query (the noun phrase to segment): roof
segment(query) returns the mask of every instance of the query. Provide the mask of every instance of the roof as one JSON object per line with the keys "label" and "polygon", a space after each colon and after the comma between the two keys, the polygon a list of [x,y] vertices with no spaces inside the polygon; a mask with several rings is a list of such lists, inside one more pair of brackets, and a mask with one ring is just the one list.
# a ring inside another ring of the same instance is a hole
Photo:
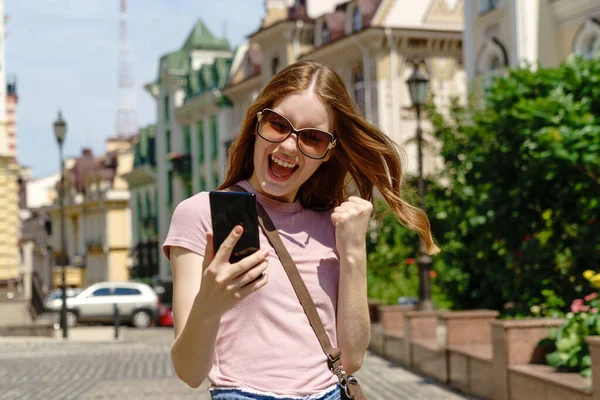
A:
{"label": "roof", "polygon": [[188,35],[181,49],[165,54],[160,58],[158,75],[159,79],[162,71],[167,71],[168,73],[186,75],[190,67],[190,53],[195,50],[199,50],[226,51],[230,50],[230,45],[227,39],[215,37],[201,20],[198,20]]}
{"label": "roof", "polygon": [[217,38],[212,34],[201,20],[198,20],[190,32],[181,49],[187,52],[194,50],[223,50],[225,51],[230,50],[230,45],[227,39],[223,38]]}
{"label": "roof", "polygon": [[324,17],[326,25],[329,30],[330,34],[330,41],[334,41],[344,36],[345,34],[345,25],[346,17],[344,11],[340,10],[325,15]]}
{"label": "roof", "polygon": [[77,158],[74,166],[70,171],[71,180],[78,193],[85,193],[87,188],[86,182],[88,177],[97,177],[103,180],[108,181],[112,184],[115,176],[118,162],[116,153],[109,153],[105,155],[104,159],[96,159],[90,148],[82,149],[81,157]]}
{"label": "roof", "polygon": [[170,73],[178,72],[179,73],[185,73],[188,68],[188,63],[189,55],[187,51],[183,50],[178,50],[164,55],[160,58],[158,76],[160,77],[162,71],[166,70]]}

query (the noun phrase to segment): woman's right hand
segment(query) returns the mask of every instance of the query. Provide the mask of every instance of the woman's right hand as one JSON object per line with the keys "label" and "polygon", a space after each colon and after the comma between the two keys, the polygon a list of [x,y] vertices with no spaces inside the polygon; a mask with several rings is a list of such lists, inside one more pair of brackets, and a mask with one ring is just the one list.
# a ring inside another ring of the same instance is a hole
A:
{"label": "woman's right hand", "polygon": [[233,264],[228,262],[235,245],[243,233],[243,227],[236,226],[222,244],[215,255],[213,248],[213,235],[208,232],[200,289],[196,301],[200,303],[205,310],[218,319],[244,298],[266,285],[268,281],[266,271],[268,264],[267,258],[269,254],[268,250],[262,249]]}

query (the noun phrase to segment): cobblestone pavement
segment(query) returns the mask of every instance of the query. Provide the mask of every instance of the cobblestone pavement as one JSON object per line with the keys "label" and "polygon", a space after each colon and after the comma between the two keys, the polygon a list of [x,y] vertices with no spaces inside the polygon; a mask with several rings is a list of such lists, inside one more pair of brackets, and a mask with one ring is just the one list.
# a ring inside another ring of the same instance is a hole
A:
{"label": "cobblestone pavement", "polygon": [[[0,400],[27,399],[62,399],[107,400],[134,399],[147,400],[170,399],[187,399],[206,400],[210,398],[206,390],[206,382],[198,389],[191,389],[177,379],[173,370],[169,355],[169,344],[172,339],[172,331],[167,329],[150,329],[145,331],[127,330],[123,342],[74,342],[50,340],[0,342]],[[409,372],[369,353],[357,376],[369,400],[435,399],[454,400],[470,398],[449,391],[431,381]]]}

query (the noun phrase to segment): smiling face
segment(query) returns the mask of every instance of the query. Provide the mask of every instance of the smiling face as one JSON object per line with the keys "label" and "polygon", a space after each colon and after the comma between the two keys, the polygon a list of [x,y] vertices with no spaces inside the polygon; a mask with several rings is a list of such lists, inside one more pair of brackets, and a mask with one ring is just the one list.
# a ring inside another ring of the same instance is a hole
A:
{"label": "smiling face", "polygon": [[[255,190],[271,198],[286,202],[293,202],[301,186],[309,179],[322,163],[329,159],[331,152],[323,159],[317,160],[305,156],[298,148],[295,134],[290,135],[283,142],[272,143],[263,139],[256,134],[253,159],[254,165],[254,171],[249,181]],[[313,92],[303,91],[290,94],[274,103],[271,109],[288,119],[296,129],[313,128],[331,132],[333,128],[333,113]]]}

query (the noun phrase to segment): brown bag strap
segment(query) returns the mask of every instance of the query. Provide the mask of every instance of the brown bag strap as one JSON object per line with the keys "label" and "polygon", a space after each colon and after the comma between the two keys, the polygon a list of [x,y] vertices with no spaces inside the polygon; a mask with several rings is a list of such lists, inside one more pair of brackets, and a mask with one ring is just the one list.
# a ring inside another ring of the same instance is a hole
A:
{"label": "brown bag strap", "polygon": [[[328,358],[328,365],[331,371],[335,373],[341,366],[340,350],[333,347],[329,338],[310,294],[293,260],[282,241],[271,219],[261,204],[257,201],[258,220],[261,227],[278,256],[285,271],[302,306],[311,326],[317,337],[323,350]],[[238,185],[233,185],[227,190],[245,192],[248,191]]]}

